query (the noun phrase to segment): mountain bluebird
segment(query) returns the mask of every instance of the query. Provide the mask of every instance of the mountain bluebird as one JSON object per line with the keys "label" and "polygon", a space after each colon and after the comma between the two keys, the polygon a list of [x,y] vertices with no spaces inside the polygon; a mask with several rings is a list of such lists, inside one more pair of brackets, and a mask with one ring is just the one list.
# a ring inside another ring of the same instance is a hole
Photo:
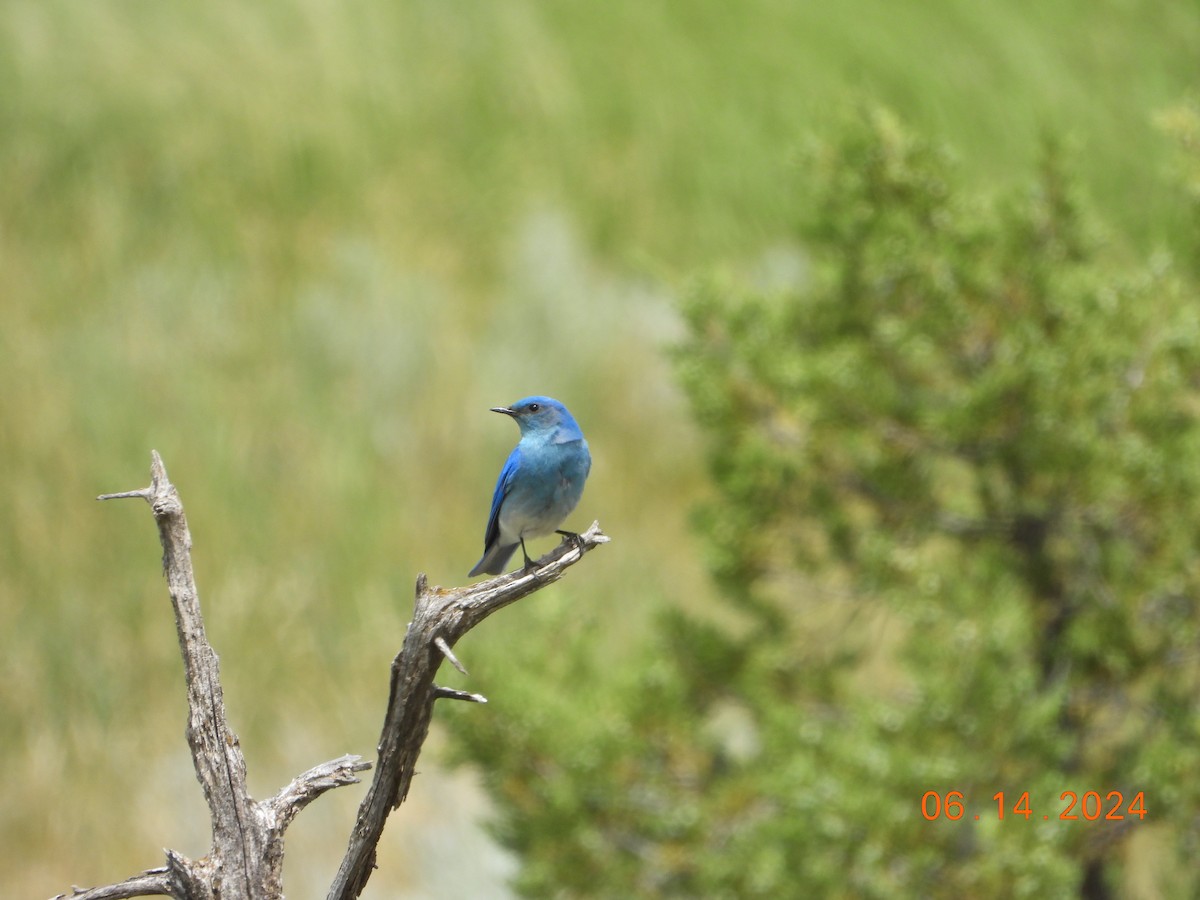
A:
{"label": "mountain bluebird", "polygon": [[[563,404],[549,397],[533,396],[521,400],[508,407],[495,407],[491,411],[511,416],[520,428],[521,438],[504,465],[495,488],[485,536],[485,553],[468,575],[501,574],[517,546],[521,546],[527,568],[532,564],[525,549],[524,539],[553,533],[579,501],[592,463],[588,446],[577,423]],[[568,532],[557,531],[567,537],[578,537]]]}

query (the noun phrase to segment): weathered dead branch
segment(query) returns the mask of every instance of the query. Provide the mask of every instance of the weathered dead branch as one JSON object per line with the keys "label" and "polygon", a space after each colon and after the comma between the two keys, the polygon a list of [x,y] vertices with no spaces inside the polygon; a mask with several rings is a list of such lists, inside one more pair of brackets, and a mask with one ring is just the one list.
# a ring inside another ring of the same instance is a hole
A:
{"label": "weathered dead branch", "polygon": [[[55,900],[113,900],[162,894],[184,900],[273,900],[281,898],[285,831],[296,815],[326,790],[360,781],[356,774],[372,767],[359,756],[348,755],[316,766],[296,778],[272,798],[257,802],[247,793],[245,760],[224,708],[217,655],[206,638],[190,555],[191,539],[180,498],[157,452],[152,452],[152,484],[146,489],[103,495],[97,499],[142,498],[151,505],[163,549],[163,567],[174,609],[185,674],[189,710],[187,736],[195,768],[209,807],[212,826],[212,848],[196,861],[168,849],[166,866],[145,871],[116,884],[59,895]],[[329,894],[330,900],[350,900],[360,894],[374,868],[376,848],[388,816],[406,798],[435,702],[439,698],[487,703],[483,696],[436,685],[433,680],[443,658],[467,674],[451,648],[464,634],[494,612],[555,581],[587,551],[608,540],[596,523],[576,540],[568,540],[532,568],[459,589],[429,587],[423,574],[417,581],[415,612],[401,649],[392,664],[390,696],[379,744],[374,778],[360,808],[344,859]]]}

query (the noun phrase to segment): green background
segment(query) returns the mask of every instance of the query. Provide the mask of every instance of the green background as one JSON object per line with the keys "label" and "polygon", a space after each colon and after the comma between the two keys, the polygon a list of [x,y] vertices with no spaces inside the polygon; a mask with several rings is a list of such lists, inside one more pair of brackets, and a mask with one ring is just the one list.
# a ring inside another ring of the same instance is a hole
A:
{"label": "green background", "polygon": [[[0,811],[0,870],[11,896],[36,896],[116,880],[160,862],[163,845],[197,856],[207,849],[207,820],[183,739],[184,701],[178,653],[150,515],[138,502],[96,505],[95,494],[144,486],[152,447],[161,452],[188,508],[201,596],[256,795],[270,794],[311,763],[373,748],[417,572],[457,585],[478,556],[494,476],[516,432],[486,408],[537,392],[564,399],[587,432],[597,464],[571,528],[598,519],[614,540],[561,585],[489,622],[460,646],[471,688],[494,701],[471,714],[504,717],[505,660],[531,667],[584,634],[620,668],[621,650],[663,605],[703,610],[714,598],[687,515],[706,490],[700,443],[664,350],[682,335],[676,302],[692,278],[716,271],[768,285],[800,278],[793,196],[802,149],[863,97],[881,101],[958,152],[960,168],[979,185],[1019,182],[1037,162],[1040,134],[1066,135],[1092,203],[1120,232],[1114,255],[1178,248],[1183,219],[1170,186],[1171,148],[1153,121],[1195,88],[1200,13],[1192,4],[1105,2],[604,3],[209,3],[188,8],[149,0],[87,5],[51,0],[8,0],[0,8],[0,455],[6,479],[0,495],[0,759],[6,774]],[[473,828],[485,804],[469,772],[446,773],[432,754],[387,839],[368,896],[486,896],[515,865]],[[289,897],[321,897],[343,849],[359,794],[351,787],[319,801],[293,827],[287,872]]]}

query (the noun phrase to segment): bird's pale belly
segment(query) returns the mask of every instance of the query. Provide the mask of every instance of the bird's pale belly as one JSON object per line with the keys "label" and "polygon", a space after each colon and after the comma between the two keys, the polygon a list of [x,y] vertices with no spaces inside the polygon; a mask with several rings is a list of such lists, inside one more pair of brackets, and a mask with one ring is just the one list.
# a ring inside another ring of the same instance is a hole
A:
{"label": "bird's pale belly", "polygon": [[540,537],[553,533],[577,504],[582,490],[581,482],[561,476],[550,488],[538,497],[524,497],[523,502],[506,504],[500,514],[500,525],[503,532],[516,538]]}

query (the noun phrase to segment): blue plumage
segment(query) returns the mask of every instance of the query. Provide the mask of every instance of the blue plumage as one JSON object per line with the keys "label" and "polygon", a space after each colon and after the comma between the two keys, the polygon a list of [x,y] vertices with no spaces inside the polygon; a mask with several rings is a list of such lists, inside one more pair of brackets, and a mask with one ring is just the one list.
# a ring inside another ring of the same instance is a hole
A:
{"label": "blue plumage", "polygon": [[512,416],[520,428],[522,437],[505,462],[495,487],[485,538],[485,553],[468,575],[501,574],[518,545],[522,547],[527,568],[531,563],[524,547],[524,538],[542,536],[554,532],[579,501],[591,464],[590,452],[581,430],[565,406],[552,398],[535,396],[522,399],[510,407],[496,407],[492,411]]}

